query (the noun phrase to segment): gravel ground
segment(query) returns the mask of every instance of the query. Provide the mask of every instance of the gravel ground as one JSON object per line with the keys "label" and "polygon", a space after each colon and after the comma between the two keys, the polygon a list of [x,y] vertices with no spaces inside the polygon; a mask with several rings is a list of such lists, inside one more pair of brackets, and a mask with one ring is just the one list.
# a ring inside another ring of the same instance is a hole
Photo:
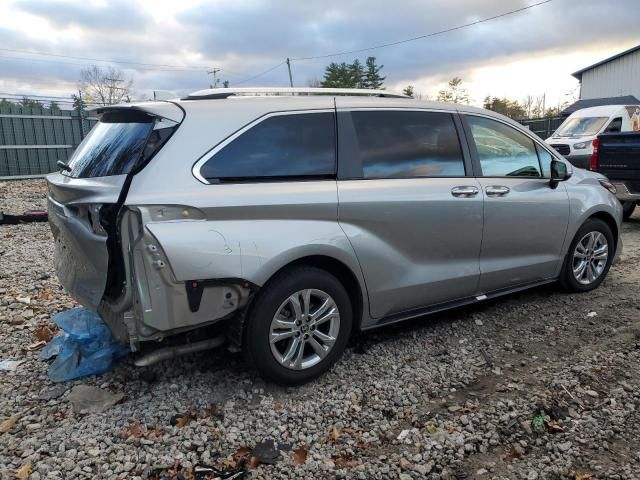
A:
{"label": "gravel ground", "polygon": [[[282,388],[267,384],[246,369],[238,357],[226,352],[200,353],[140,370],[125,361],[111,373],[56,385],[47,378],[47,364],[37,360],[37,351],[28,350],[54,313],[73,307],[73,302],[61,288],[52,268],[52,238],[47,224],[0,226],[0,359],[25,359],[14,372],[0,371],[0,427],[16,423],[0,436],[0,478],[14,478],[17,469],[32,470],[30,479],[95,478],[193,478],[192,467],[198,463],[233,466],[235,458],[269,437],[282,443],[283,452],[274,465],[251,465],[250,478],[463,479],[640,479],[640,301],[640,215],[624,225],[625,253],[601,287],[588,295],[559,294],[550,286],[368,333],[353,340],[339,364],[316,382],[297,388]],[[13,213],[44,206],[43,182],[0,182],[0,210]],[[69,389],[79,385],[95,386],[124,398],[101,414],[77,411],[71,406]],[[183,415],[176,426],[169,420],[178,413]]]}

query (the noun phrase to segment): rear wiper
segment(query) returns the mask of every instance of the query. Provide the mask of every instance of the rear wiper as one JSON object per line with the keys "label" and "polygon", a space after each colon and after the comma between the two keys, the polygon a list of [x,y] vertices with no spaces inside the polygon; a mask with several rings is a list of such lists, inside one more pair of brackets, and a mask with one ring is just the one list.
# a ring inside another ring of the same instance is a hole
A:
{"label": "rear wiper", "polygon": [[57,160],[56,164],[60,169],[71,173],[72,169],[68,164],[61,160]]}

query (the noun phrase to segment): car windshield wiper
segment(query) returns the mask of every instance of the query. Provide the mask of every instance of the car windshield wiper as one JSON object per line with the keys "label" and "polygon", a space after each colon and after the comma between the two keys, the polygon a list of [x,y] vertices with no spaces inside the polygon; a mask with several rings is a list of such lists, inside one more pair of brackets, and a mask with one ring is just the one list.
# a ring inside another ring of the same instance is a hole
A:
{"label": "car windshield wiper", "polygon": [[70,172],[72,171],[72,168],[65,162],[61,160],[57,160],[56,164],[60,169],[65,171]]}

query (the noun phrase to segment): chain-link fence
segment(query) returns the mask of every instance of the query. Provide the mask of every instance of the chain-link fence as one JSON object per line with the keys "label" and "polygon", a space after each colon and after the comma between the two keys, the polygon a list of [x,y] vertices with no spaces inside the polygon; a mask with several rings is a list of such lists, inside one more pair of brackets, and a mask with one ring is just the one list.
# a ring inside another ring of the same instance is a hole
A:
{"label": "chain-link fence", "polygon": [[58,170],[56,164],[58,160],[67,161],[75,149],[96,122],[96,118],[87,118],[86,113],[81,116],[77,110],[62,110],[42,108],[33,108],[16,106],[0,106],[0,177],[42,175]]}

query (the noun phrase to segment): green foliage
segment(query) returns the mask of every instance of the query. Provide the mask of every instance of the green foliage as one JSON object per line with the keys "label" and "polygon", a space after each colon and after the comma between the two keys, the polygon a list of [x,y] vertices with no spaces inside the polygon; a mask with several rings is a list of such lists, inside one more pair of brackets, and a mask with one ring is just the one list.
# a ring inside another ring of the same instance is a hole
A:
{"label": "green foliage", "polygon": [[563,110],[569,106],[569,103],[570,102],[566,101],[562,103],[557,105],[558,106],[548,108],[544,113],[544,117],[555,117],[560,116]]}
{"label": "green foliage", "polygon": [[483,106],[484,108],[504,115],[514,119],[521,119],[527,117],[527,112],[524,106],[520,104],[517,100],[512,100],[505,98],[487,96],[484,101]]}
{"label": "green foliage", "polygon": [[25,96],[22,96],[24,97],[20,100],[19,105],[24,108],[44,108],[44,105],[39,101],[31,99]]}
{"label": "green foliage", "polygon": [[413,85],[409,85],[403,89],[403,94],[407,95],[408,96],[413,97],[415,92],[414,91],[414,87]]}
{"label": "green foliage", "polygon": [[366,69],[357,58],[351,63],[344,62],[340,63],[332,62],[325,69],[324,76],[319,86],[326,88],[369,88],[373,89],[382,88],[385,77],[380,76],[380,71],[384,65],[377,66],[375,62],[375,57],[368,57],[366,61]]}
{"label": "green foliage", "polygon": [[469,104],[469,96],[468,92],[462,85],[462,79],[458,77],[453,77],[448,83],[448,88],[439,91],[437,98],[438,101],[446,102],[450,103]]}
{"label": "green foliage", "polygon": [[74,110],[78,111],[78,112],[86,110],[86,105],[84,99],[74,94],[73,96],[72,94],[73,106]]}
{"label": "green foliage", "polygon": [[381,76],[380,72],[384,65],[376,65],[376,57],[369,56],[366,60],[366,70],[364,74],[364,77],[361,83],[362,88],[371,89],[382,89],[386,77]]}

